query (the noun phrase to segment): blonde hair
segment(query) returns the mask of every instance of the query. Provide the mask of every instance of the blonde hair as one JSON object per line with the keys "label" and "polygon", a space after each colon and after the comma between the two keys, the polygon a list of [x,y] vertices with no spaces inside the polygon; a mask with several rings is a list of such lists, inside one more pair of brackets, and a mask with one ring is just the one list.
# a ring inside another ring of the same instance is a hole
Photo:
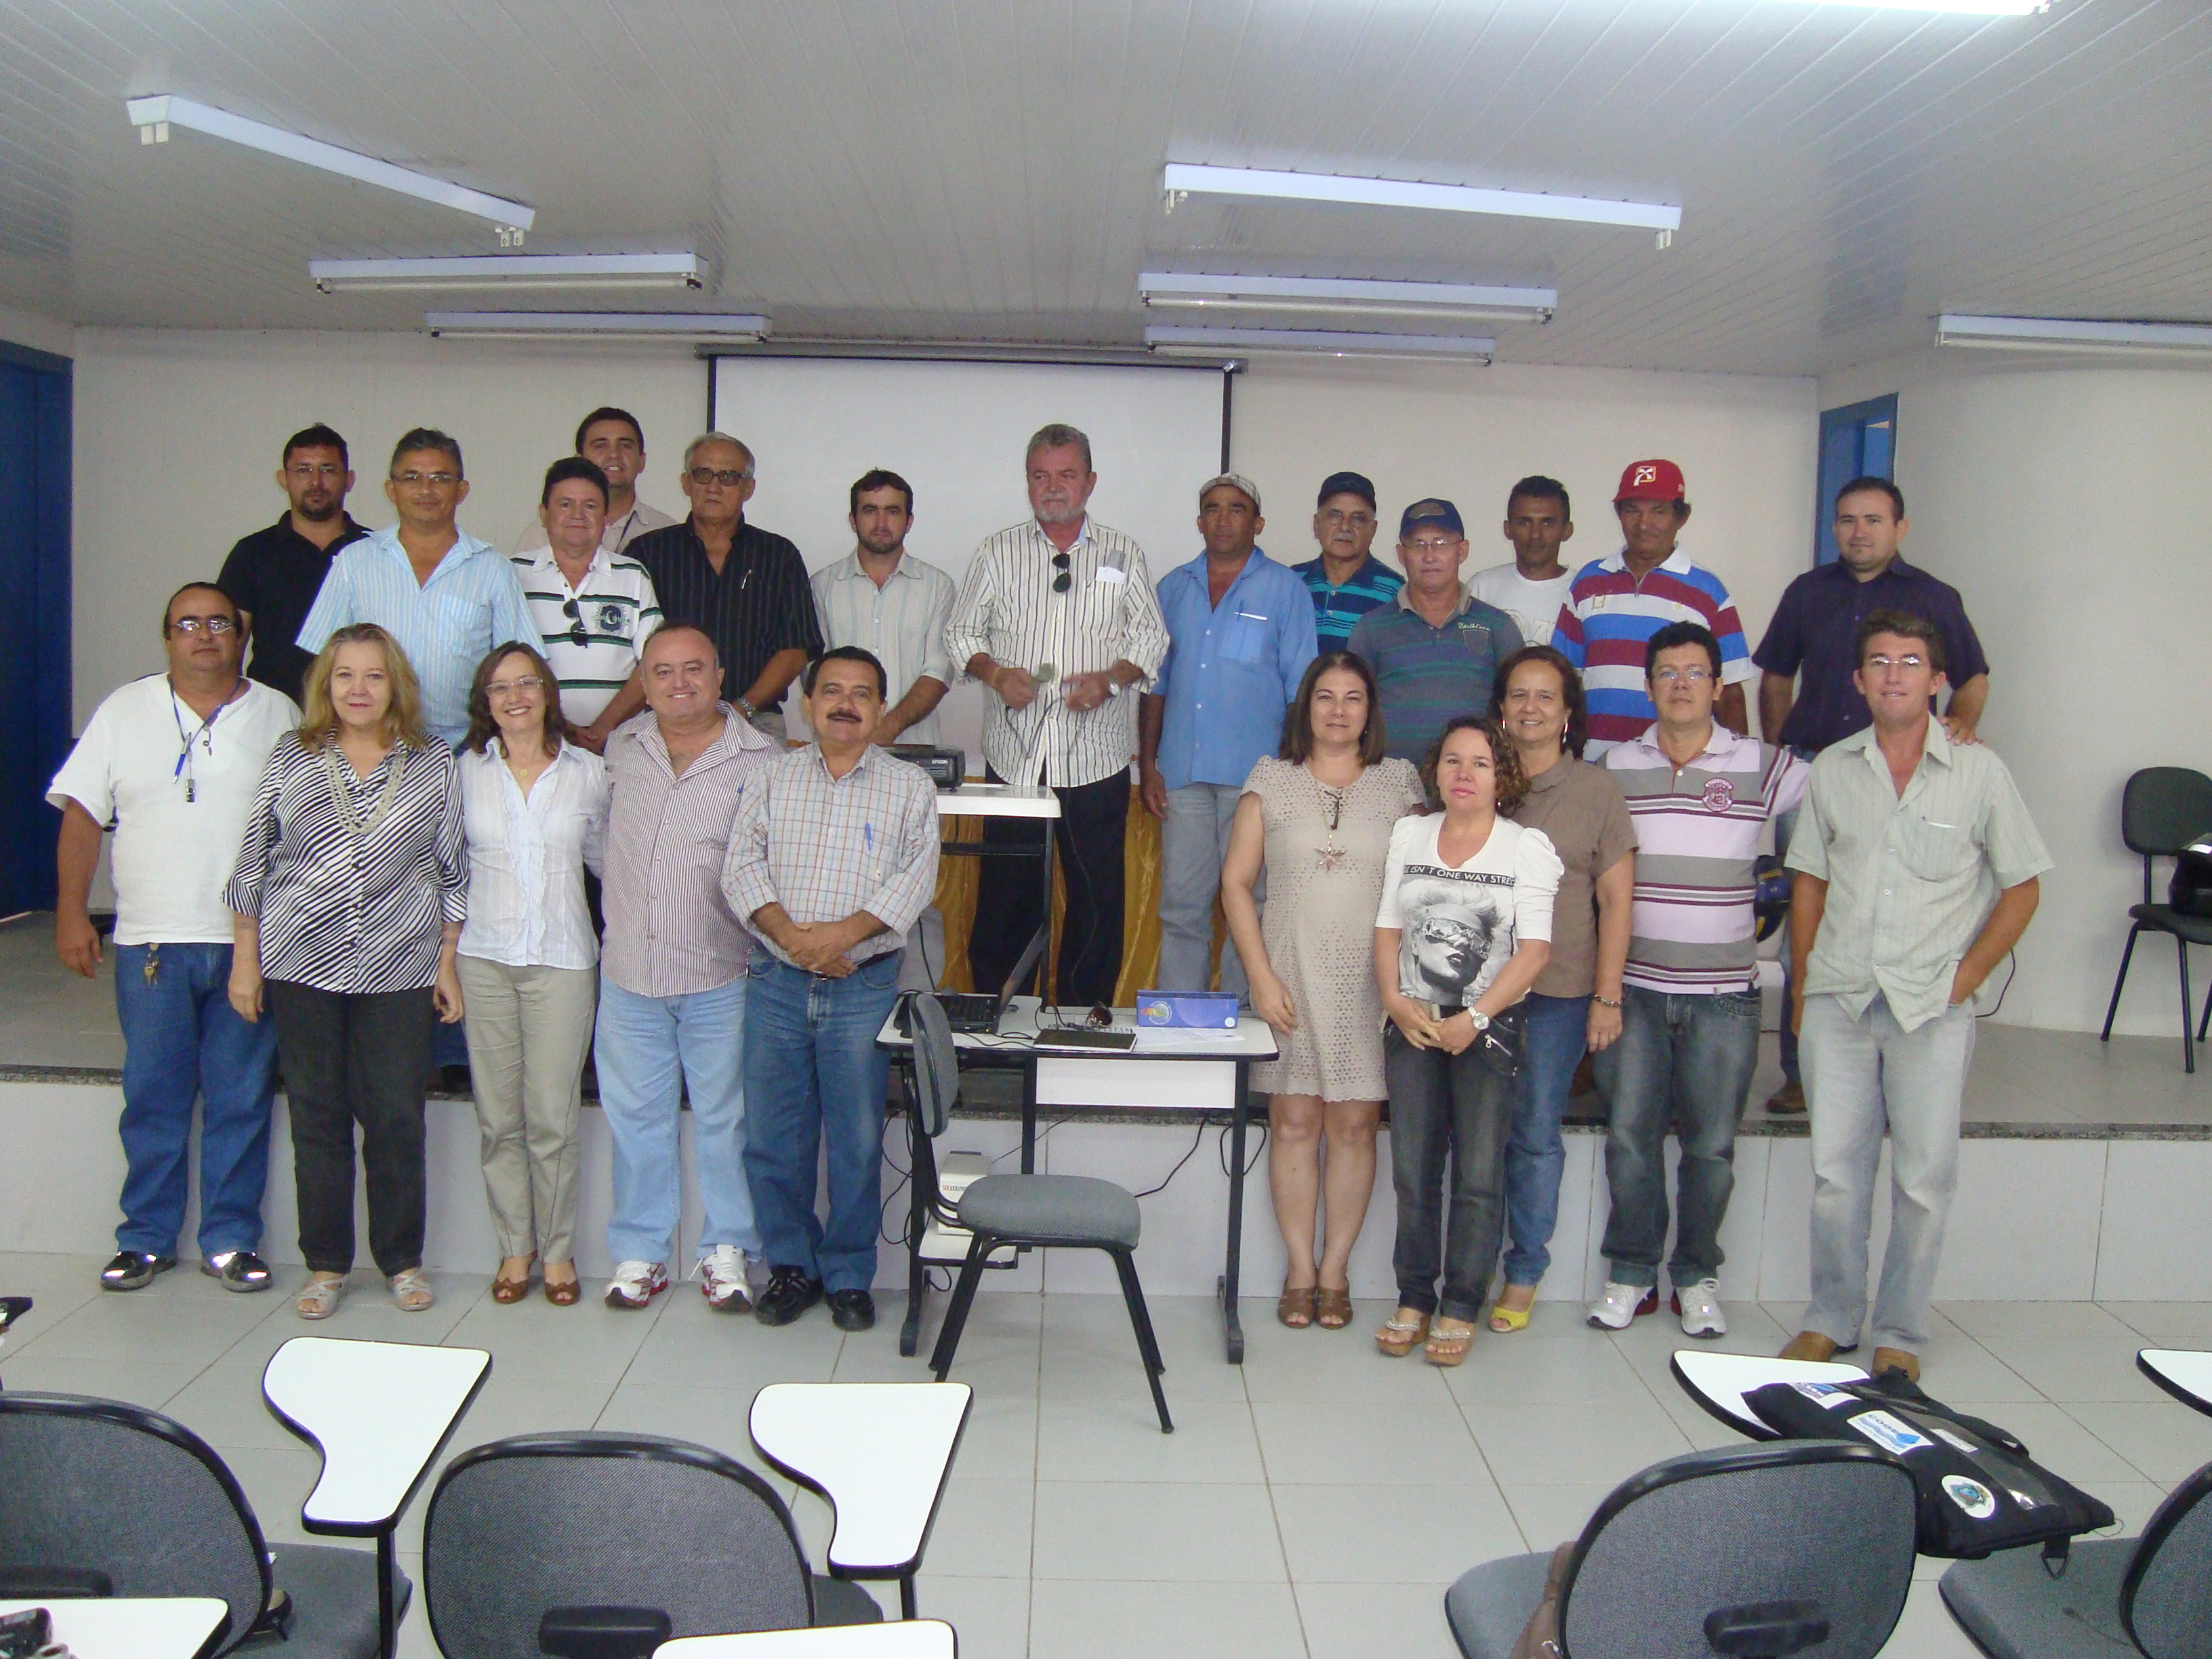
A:
{"label": "blonde hair", "polygon": [[336,654],[343,645],[361,643],[374,644],[382,652],[390,690],[390,702],[380,726],[379,736],[386,744],[401,744],[417,749],[428,747],[429,739],[422,721],[420,685],[401,647],[387,631],[373,623],[357,623],[338,629],[331,635],[307,671],[303,688],[303,719],[297,735],[304,749],[317,751],[335,738],[338,723],[329,688]]}

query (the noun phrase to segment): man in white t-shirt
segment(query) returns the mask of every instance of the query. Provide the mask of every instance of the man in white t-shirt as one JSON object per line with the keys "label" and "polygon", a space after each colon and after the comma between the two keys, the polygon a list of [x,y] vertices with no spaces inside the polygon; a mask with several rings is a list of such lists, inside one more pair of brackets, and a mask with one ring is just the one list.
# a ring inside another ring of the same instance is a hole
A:
{"label": "man in white t-shirt", "polygon": [[1558,480],[1535,474],[1517,482],[1510,495],[1503,533],[1515,549],[1515,561],[1479,571],[1468,583],[1474,596],[1513,617],[1528,645],[1547,645],[1573,575],[1561,560],[1560,548],[1574,533],[1566,489]]}
{"label": "man in white t-shirt", "polygon": [[189,1190],[189,1146],[195,1097],[202,1102],[200,1246],[204,1270],[237,1292],[265,1289],[270,1273],[258,1255],[276,1050],[273,1022],[241,1020],[228,1001],[232,927],[222,897],[270,751],[301,716],[288,696],[240,675],[243,641],[235,605],[213,584],[191,582],[169,599],[161,628],[169,672],[131,682],[103,702],[52,785],[47,799],[61,811],[56,945],[64,965],[90,978],[104,957],[86,906],[106,827],[114,830],[116,1001],[125,1045],[120,1133],[127,1164],[116,1255],[100,1275],[105,1290],[135,1291],[174,1264]]}

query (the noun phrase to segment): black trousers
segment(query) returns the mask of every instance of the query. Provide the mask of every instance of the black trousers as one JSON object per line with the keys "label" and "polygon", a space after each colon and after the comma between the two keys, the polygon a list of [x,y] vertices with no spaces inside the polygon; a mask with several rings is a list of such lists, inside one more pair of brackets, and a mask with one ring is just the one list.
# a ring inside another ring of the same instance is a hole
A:
{"label": "black trousers", "polygon": [[[1054,979],[1060,1004],[1111,1003],[1121,963],[1125,886],[1124,846],[1131,787],[1126,769],[1090,784],[1056,790],[1063,814],[1057,821],[1057,851],[1066,896],[1063,927]],[[1043,919],[1041,881],[1033,860],[986,855],[981,864],[976,912],[969,951],[975,991],[996,993]],[[986,847],[1040,847],[1045,820],[990,817],[983,821]],[[989,780],[1002,781],[987,768]]]}
{"label": "black trousers", "polygon": [[273,980],[267,986],[289,1103],[302,1255],[311,1272],[349,1273],[355,1255],[355,1124],[358,1121],[368,1196],[371,1255],[386,1277],[422,1264],[425,1228],[426,1183],[424,1081],[431,1059],[434,1016],[430,988],[351,995]]}

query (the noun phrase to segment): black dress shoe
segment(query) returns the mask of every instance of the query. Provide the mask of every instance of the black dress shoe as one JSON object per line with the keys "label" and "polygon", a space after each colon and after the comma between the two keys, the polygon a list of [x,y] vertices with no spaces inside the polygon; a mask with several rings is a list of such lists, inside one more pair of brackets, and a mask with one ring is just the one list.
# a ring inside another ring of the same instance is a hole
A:
{"label": "black dress shoe", "polygon": [[227,1291],[245,1293],[266,1290],[273,1279],[267,1264],[253,1251],[242,1249],[219,1253],[202,1263],[203,1273],[219,1280]]}
{"label": "black dress shoe", "polygon": [[170,1270],[177,1264],[174,1255],[157,1255],[124,1249],[118,1253],[101,1272],[100,1280],[103,1290],[118,1291],[136,1291],[149,1284],[156,1274]]}
{"label": "black dress shoe", "polygon": [[760,1323],[780,1327],[792,1322],[823,1299],[823,1283],[796,1267],[773,1267],[768,1285],[757,1299],[754,1311]]}
{"label": "black dress shoe", "polygon": [[864,1289],[851,1289],[830,1292],[827,1297],[835,1325],[840,1329],[850,1332],[864,1331],[872,1328],[876,1318],[876,1310],[871,1293]]}

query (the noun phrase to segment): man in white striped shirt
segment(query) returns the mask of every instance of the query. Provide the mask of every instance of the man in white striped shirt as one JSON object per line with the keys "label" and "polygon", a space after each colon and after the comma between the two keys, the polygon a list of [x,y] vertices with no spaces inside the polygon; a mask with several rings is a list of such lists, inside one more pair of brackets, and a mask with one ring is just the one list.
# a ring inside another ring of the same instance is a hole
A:
{"label": "man in white striped shirt", "polygon": [[542,490],[540,516],[551,544],[512,559],[558,683],[562,713],[578,730],[578,740],[593,753],[603,753],[608,735],[645,705],[642,683],[635,671],[641,648],[663,620],[652,578],[640,562],[609,551],[603,537],[610,490],[605,474],[588,459],[570,455],[549,467]]}
{"label": "man in white striped shirt", "polygon": [[[1058,999],[1070,1004],[1111,1001],[1121,964],[1124,839],[1130,793],[1128,769],[1135,747],[1132,689],[1148,685],[1166,654],[1168,638],[1142,549],[1130,537],[1090,520],[1085,507],[1097,483],[1089,439],[1074,427],[1054,423],[1031,436],[1024,460],[1032,518],[986,539],[973,559],[945,635],[949,659],[995,694],[987,707],[982,744],[989,778],[1052,787],[1062,807],[1056,831],[1066,896],[1056,977]],[[985,856],[980,873],[976,921],[968,951],[976,987],[996,990],[1044,919],[1038,884],[1021,860]],[[984,832],[987,847],[1033,847],[1042,832],[1032,821],[989,818]]]}

